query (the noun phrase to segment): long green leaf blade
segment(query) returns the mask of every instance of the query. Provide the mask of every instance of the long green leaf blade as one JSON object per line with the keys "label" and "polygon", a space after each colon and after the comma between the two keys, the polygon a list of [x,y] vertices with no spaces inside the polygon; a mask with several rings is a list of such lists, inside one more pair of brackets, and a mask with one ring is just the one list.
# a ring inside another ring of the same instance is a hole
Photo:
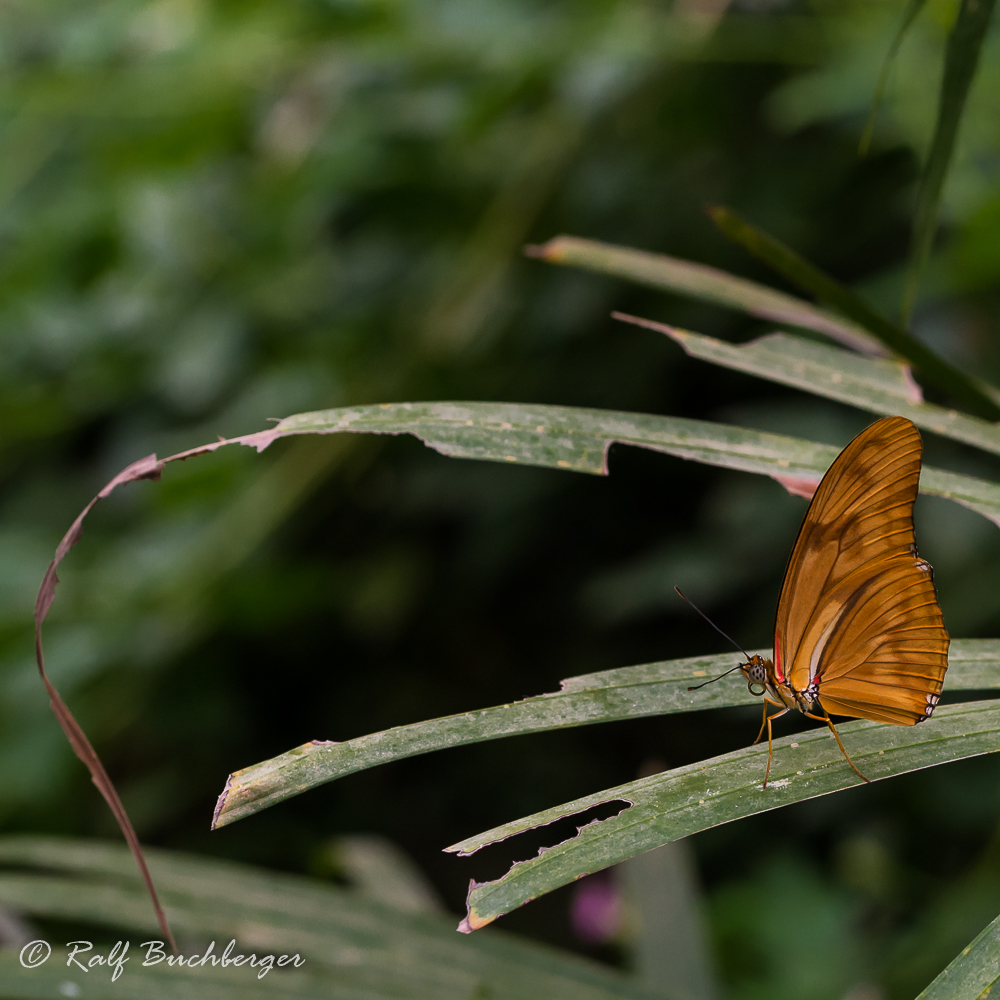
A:
{"label": "long green leaf blade", "polygon": [[[505,737],[646,716],[760,703],[737,674],[693,693],[687,689],[732,667],[739,654],[730,653],[625,667],[562,680],[560,691],[508,704],[403,726],[342,742],[315,741],[232,774],[218,802],[213,827],[225,826],[302,792],[361,770],[424,753]],[[1000,640],[954,640],[950,647],[946,691],[981,690],[1000,687]],[[761,655],[770,656],[770,650],[757,650]]]}
{"label": "long green leaf blade", "polygon": [[967,97],[977,69],[982,45],[995,5],[995,0],[961,0],[957,17],[948,41],[935,130],[919,190],[910,251],[901,307],[901,322],[908,323],[923,270],[930,255],[944,183],[952,158]]}
{"label": "long green leaf blade", "polygon": [[[297,434],[352,432],[414,435],[442,454],[453,457],[524,464],[606,475],[608,451],[614,442],[638,446],[711,465],[771,476],[794,492],[810,494],[838,453],[837,448],[794,438],[698,420],[592,409],[525,404],[439,402],[435,403],[399,403],[321,411],[288,417],[265,434],[270,438]],[[920,480],[920,492],[946,497],[974,510],[1000,525],[1000,486],[970,477],[924,466]]]}
{"label": "long green leaf blade", "polygon": [[1000,916],[998,916],[949,964],[919,996],[916,1000],[981,1000],[989,995],[992,987],[1000,980]]}
{"label": "long green leaf blade", "polygon": [[920,427],[993,453],[1000,454],[1000,428],[995,424],[923,401],[919,387],[910,379],[908,367],[898,361],[861,357],[852,353],[778,332],[740,345],[643,319],[615,313],[616,318],[666,334],[683,348],[689,356],[796,388],[881,414],[906,416]]}
{"label": "long green leaf blade", "polygon": [[976,381],[937,355],[905,329],[890,322],[865,303],[860,297],[835,281],[778,240],[749,223],[735,212],[722,206],[710,209],[711,216],[723,233],[803,289],[811,293],[866,329],[891,350],[908,361],[919,375],[951,393],[977,415],[993,421],[1000,420],[1000,406]]}
{"label": "long green leaf blade", "polygon": [[582,268],[632,281],[639,284],[741,311],[757,317],[825,334],[858,351],[878,355],[887,353],[881,343],[862,328],[808,302],[753,281],[735,276],[716,268],[670,256],[569,236],[558,236],[543,245],[528,247],[526,253],[550,263]]}
{"label": "long green leaf blade", "polygon": [[[540,852],[536,857],[515,864],[503,878],[470,887],[467,917],[460,929],[476,930],[519,906],[577,878],[669,842],[721,824],[858,785],[860,781],[846,763],[830,733],[825,729],[774,740],[774,757],[768,789],[761,789],[768,750],[764,743],[593,794],[480,834],[446,849],[466,856],[485,846],[580,813],[597,805],[622,801],[620,814],[582,827],[577,836]],[[923,724],[907,728],[858,720],[838,727],[848,752],[868,779],[875,781],[932,766],[1000,750],[1000,700],[946,706]]]}

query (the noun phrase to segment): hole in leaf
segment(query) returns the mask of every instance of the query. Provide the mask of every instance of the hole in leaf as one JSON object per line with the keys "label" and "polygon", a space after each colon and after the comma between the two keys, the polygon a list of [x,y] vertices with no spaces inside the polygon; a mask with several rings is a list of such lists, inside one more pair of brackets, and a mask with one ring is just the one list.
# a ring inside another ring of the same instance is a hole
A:
{"label": "hole in leaf", "polygon": [[465,863],[471,862],[470,877],[481,883],[501,878],[518,862],[536,857],[543,850],[573,839],[584,826],[612,818],[631,807],[632,803],[623,799],[614,799],[599,804],[546,825],[534,828],[484,847],[471,856]]}

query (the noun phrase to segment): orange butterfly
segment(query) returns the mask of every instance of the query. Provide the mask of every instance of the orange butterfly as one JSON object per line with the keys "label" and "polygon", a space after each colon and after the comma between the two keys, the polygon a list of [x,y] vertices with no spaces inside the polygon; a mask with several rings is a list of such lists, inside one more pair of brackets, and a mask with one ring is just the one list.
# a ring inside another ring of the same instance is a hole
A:
{"label": "orange butterfly", "polygon": [[[899,725],[913,725],[929,718],[938,702],[947,666],[949,639],[935,592],[931,565],[916,553],[912,510],[918,487],[922,446],[915,424],[903,417],[887,417],[874,422],[845,447],[821,480],[810,504],[786,569],[776,614],[773,661],[755,654],[739,665],[752,694],[764,696],[764,719],[756,743],[767,729],[769,748],[765,789],[772,760],[772,721],[793,708],[828,725],[849,764],[862,779],[868,781],[849,758],[829,715],[851,716]],[[781,709],[768,715],[768,704]]]}

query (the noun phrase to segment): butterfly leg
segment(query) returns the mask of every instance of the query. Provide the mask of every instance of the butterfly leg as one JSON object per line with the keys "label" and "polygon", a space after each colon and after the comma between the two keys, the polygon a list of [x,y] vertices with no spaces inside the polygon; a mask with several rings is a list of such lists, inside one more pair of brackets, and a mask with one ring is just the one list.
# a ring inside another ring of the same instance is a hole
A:
{"label": "butterfly leg", "polygon": [[823,721],[827,724],[834,736],[843,755],[856,774],[867,783],[871,781],[859,770],[851,759],[846,750],[836,729],[828,716],[821,716],[806,712],[804,714],[808,717],[819,721]]}
{"label": "butterfly leg", "polygon": [[768,703],[766,697],[762,703],[763,710],[762,725],[754,742],[754,746],[759,743],[765,731],[767,725]]}
{"label": "butterfly leg", "polygon": [[[767,710],[765,701],[765,723],[767,728],[768,738],[768,758],[764,781],[761,789],[766,789],[773,755],[772,726],[773,720],[785,714],[789,711],[788,707],[782,707],[781,711],[775,713],[769,716],[766,714]],[[778,704],[774,702],[769,702],[772,704]]]}
{"label": "butterfly leg", "polygon": [[[768,723],[768,705],[773,705],[778,707],[782,707],[780,703],[765,695],[762,702],[763,712],[763,718],[761,727],[757,737],[754,741],[755,746],[762,738]],[[780,715],[785,713],[781,712],[771,717],[776,718]]]}

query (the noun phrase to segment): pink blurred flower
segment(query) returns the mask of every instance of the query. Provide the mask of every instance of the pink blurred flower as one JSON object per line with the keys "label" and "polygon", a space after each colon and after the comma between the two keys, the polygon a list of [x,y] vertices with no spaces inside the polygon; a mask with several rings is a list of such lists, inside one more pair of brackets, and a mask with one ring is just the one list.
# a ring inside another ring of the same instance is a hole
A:
{"label": "pink blurred flower", "polygon": [[616,937],[621,927],[623,915],[623,907],[621,895],[614,881],[606,875],[600,874],[581,878],[574,887],[571,903],[571,924],[576,937],[587,944],[605,943]]}

